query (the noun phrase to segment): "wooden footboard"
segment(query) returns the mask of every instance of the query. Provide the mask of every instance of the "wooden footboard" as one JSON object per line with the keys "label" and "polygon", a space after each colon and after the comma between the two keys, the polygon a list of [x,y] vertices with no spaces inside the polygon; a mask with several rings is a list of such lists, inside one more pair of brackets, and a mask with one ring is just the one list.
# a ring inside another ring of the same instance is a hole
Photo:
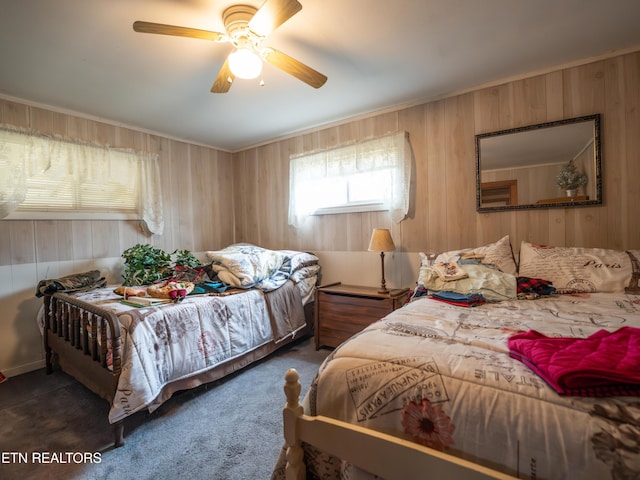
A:
{"label": "wooden footboard", "polygon": [[[46,369],[47,374],[52,373],[54,361],[66,372],[111,404],[115,394],[122,365],[121,352],[122,339],[119,323],[115,314],[66,294],[59,292],[44,298],[44,342]],[[117,422],[114,426],[114,443],[116,447],[123,445],[123,422]]]}
{"label": "wooden footboard", "polygon": [[421,445],[373,430],[364,428],[323,416],[305,416],[299,401],[301,387],[296,369],[291,369],[286,372],[284,388],[287,402],[283,411],[284,435],[287,448],[286,455],[286,480],[305,480],[306,474],[302,442],[312,445],[329,454],[346,461],[386,480],[404,480],[408,478],[451,479],[516,479],[511,476]]}

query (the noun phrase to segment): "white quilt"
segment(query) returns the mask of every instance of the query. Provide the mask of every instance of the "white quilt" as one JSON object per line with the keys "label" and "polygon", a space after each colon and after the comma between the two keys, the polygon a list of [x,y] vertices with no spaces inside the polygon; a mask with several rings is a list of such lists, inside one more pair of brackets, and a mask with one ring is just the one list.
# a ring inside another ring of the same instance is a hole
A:
{"label": "white quilt", "polygon": [[[623,326],[640,327],[640,296],[596,293],[579,296],[566,295],[547,299],[511,301],[471,308],[453,306],[423,297],[388,315],[336,349],[321,367],[319,374],[304,402],[307,414],[324,415],[390,433],[504,471],[520,478],[555,479],[640,479],[640,397],[610,397],[604,398],[560,396],[527,367],[509,356],[507,340],[512,334],[533,329],[550,336],[586,337],[601,329],[613,331]],[[338,479],[371,478],[364,473],[308,449],[309,478]],[[272,478],[283,478],[282,457]]]}

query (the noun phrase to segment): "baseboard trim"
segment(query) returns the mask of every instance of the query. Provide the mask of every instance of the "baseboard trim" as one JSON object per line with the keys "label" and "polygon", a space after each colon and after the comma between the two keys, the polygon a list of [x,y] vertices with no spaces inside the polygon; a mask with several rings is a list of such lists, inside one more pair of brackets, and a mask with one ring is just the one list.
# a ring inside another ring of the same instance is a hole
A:
{"label": "baseboard trim", "polygon": [[23,374],[40,369],[45,368],[45,363],[44,359],[32,363],[26,364],[3,370],[3,374],[8,378],[16,376]]}

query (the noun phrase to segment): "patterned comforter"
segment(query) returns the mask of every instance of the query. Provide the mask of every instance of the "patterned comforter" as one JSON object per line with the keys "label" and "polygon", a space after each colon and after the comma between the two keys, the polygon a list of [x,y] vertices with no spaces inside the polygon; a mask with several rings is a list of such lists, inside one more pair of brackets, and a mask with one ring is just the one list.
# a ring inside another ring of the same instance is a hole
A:
{"label": "patterned comforter", "polygon": [[[509,301],[468,308],[445,304],[423,296],[372,325],[339,347],[327,358],[303,403],[307,414],[328,416],[389,433],[489,466],[521,478],[554,479],[628,479],[640,477],[640,397],[598,397],[560,396],[529,368],[509,355],[507,339],[515,333],[535,330],[547,336],[586,337],[600,330],[615,331],[623,326],[640,327],[640,296],[620,294],[593,293],[578,296],[566,295],[530,300]],[[335,479],[370,478],[367,474],[307,447],[306,454],[310,478]],[[283,459],[281,455],[273,475],[274,480],[283,478]]]}
{"label": "patterned comforter", "polygon": [[265,291],[270,291],[278,288],[286,282],[292,271],[292,256],[288,255],[286,251],[271,250],[250,244],[233,244],[219,251],[208,251],[207,255],[212,261],[211,267],[221,281],[236,288],[255,288]]}
{"label": "patterned comforter", "polygon": [[261,290],[249,290],[222,296],[187,297],[180,303],[144,308],[135,308],[121,303],[122,298],[114,293],[111,287],[75,295],[80,299],[116,313],[119,319],[122,333],[122,371],[118,381],[117,391],[109,413],[109,420],[112,424],[141,409],[154,410],[170,397],[172,391],[164,388],[173,382],[180,381],[223,364],[272,341],[279,342],[295,334],[306,325],[300,291],[291,281],[281,288],[266,295]]}
{"label": "patterned comforter", "polygon": [[[230,372],[238,368],[231,363],[243,355],[256,351],[272,342],[276,344],[294,336],[306,326],[304,307],[314,296],[314,291],[321,269],[316,256],[310,253],[287,250],[273,251],[246,244],[237,244],[218,252],[210,252],[220,268],[228,273],[225,277],[233,288],[218,296],[188,296],[178,304],[167,304],[153,307],[137,308],[121,303],[122,297],[114,293],[115,286],[80,291],[76,288],[62,288],[65,292],[116,314],[120,322],[122,341],[122,368],[115,397],[109,413],[109,422],[114,423],[141,409],[154,410],[170,397],[175,390],[198,386],[201,381],[191,378],[219,366]],[[40,308],[37,320],[42,334],[44,331],[44,308]],[[47,280],[44,287],[54,282]],[[242,364],[250,363],[243,358]]]}

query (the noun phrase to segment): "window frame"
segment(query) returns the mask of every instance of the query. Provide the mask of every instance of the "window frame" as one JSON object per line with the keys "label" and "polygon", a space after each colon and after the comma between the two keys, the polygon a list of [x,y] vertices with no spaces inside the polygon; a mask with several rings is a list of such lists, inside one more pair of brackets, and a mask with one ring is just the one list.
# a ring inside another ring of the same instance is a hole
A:
{"label": "window frame", "polygon": [[[379,211],[392,211],[396,219],[400,216],[399,222],[405,217],[408,209],[410,179],[413,159],[407,132],[399,132],[332,148],[290,156],[290,171],[289,224],[295,227],[301,226],[306,217],[348,213],[357,213]],[[337,205],[317,206],[305,209],[301,215],[302,208],[295,204],[301,199],[297,197],[300,188],[298,183],[308,181],[318,170],[323,172],[322,180],[333,177],[327,171],[342,167],[349,171],[333,178],[345,179],[346,196],[348,200],[349,177],[366,172],[370,173],[381,170],[390,170],[391,179],[385,193],[379,198],[372,201],[354,201]],[[398,199],[399,194],[398,190],[404,190],[403,198]],[[399,215],[395,212],[399,207],[403,212]],[[366,157],[367,153],[371,154],[373,160]]]}
{"label": "window frame", "polygon": [[[4,181],[0,181],[0,219],[15,220],[143,220],[151,233],[161,233],[164,225],[162,213],[162,198],[160,194],[160,180],[157,154],[99,145],[54,135],[46,135],[7,125],[0,125],[0,164],[8,172]],[[39,185],[41,198],[37,198],[26,208],[20,208],[28,198],[30,178],[49,177]],[[57,184],[65,184],[64,192],[69,200],[53,206],[46,202],[47,195],[55,190]],[[99,202],[99,195],[85,197],[86,203],[82,202],[82,189],[90,185],[102,185],[105,193],[104,206]],[[123,175],[130,175],[129,181],[120,181]],[[116,209],[113,204],[119,205]]]}

